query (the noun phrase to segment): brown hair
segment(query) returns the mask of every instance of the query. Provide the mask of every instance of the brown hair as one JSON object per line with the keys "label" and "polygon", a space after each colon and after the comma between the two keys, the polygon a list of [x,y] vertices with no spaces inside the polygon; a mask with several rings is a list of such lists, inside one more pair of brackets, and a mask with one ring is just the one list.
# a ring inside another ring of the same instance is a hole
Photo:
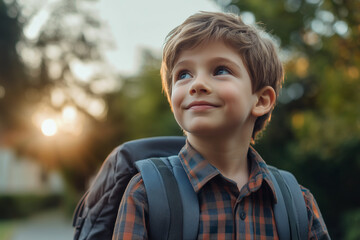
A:
{"label": "brown hair", "polygon": [[[171,31],[167,36],[163,50],[163,55],[161,69],[161,74],[163,89],[168,99],[171,104],[172,78],[172,73],[174,65],[181,51],[193,48],[201,44],[211,41],[221,40],[233,47],[239,53],[243,60],[252,82],[252,91],[255,92],[266,86],[272,86],[278,96],[284,76],[283,67],[277,53],[277,49],[272,41],[264,31],[255,26],[248,25],[243,22],[239,16],[229,13],[199,12],[189,17],[180,25]],[[257,133],[261,131],[270,120],[272,109],[266,114],[257,118],[252,135],[253,141]]]}

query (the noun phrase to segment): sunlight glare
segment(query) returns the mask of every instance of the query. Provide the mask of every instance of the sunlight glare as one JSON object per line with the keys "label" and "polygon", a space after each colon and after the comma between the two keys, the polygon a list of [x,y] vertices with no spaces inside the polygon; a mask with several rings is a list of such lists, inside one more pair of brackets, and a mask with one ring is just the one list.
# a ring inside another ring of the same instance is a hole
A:
{"label": "sunlight glare", "polygon": [[94,66],[93,66],[90,64],[84,63],[77,59],[73,59],[70,63],[70,68],[75,77],[81,81],[85,82],[89,82],[91,78],[94,74]]}
{"label": "sunlight glare", "polygon": [[87,104],[87,112],[91,114],[94,117],[98,119],[103,119],[106,115],[106,111],[107,113],[106,105],[105,101],[101,99],[91,99]]}
{"label": "sunlight glare", "polygon": [[73,106],[67,106],[63,108],[62,113],[62,118],[63,118],[65,122],[71,122],[75,121],[75,120],[77,116],[77,111],[75,107]]}
{"label": "sunlight glare", "polygon": [[255,23],[256,19],[254,14],[253,13],[248,11],[245,11],[241,13],[241,17],[244,22],[245,23],[250,25]]}
{"label": "sunlight glare", "polygon": [[346,35],[346,33],[347,33],[349,29],[347,23],[344,21],[343,21],[340,20],[335,22],[334,26],[333,26],[336,33],[342,36]]}
{"label": "sunlight glare", "polygon": [[52,119],[47,119],[42,122],[41,127],[42,133],[46,136],[52,136],[56,134],[57,132],[57,127],[56,122]]}
{"label": "sunlight glare", "polygon": [[28,39],[33,40],[37,39],[39,35],[41,29],[45,23],[46,23],[50,16],[50,11],[49,13],[48,9],[43,8],[33,17],[30,23],[26,26],[25,25],[24,34]]}
{"label": "sunlight glare", "polygon": [[62,89],[58,88],[56,88],[52,90],[51,95],[51,102],[54,106],[58,107],[62,105],[65,102],[66,98],[66,97]]}

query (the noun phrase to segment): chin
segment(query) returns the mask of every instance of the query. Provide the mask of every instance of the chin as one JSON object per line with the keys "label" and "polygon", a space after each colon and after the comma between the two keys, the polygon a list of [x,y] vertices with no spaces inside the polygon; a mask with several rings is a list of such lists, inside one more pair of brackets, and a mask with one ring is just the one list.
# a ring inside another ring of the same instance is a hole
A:
{"label": "chin", "polygon": [[216,127],[203,124],[204,125],[196,126],[195,128],[195,126],[185,129],[185,131],[191,134],[198,135],[207,136],[216,135],[222,130]]}

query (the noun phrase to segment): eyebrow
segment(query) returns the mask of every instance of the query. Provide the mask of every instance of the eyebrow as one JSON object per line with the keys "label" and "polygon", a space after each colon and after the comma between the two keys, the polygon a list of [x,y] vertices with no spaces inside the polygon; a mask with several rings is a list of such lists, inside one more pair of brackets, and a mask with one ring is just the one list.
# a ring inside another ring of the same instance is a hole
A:
{"label": "eyebrow", "polygon": [[[231,64],[239,68],[242,67],[233,61],[227,58],[221,57],[215,57],[211,59],[208,62],[210,63],[223,62]],[[185,60],[178,62],[174,65],[173,69],[174,69],[179,66],[188,64],[192,62],[193,61],[189,59],[185,59]]]}
{"label": "eyebrow", "polygon": [[179,66],[188,64],[192,61],[190,60],[182,60],[184,61],[177,62],[173,67],[170,73],[170,76],[173,76],[174,73],[176,68]]}
{"label": "eyebrow", "polygon": [[173,67],[173,71],[172,71],[173,73],[174,69],[178,67],[179,66],[188,64],[192,62],[191,60],[187,59],[184,60],[179,62],[177,62]]}
{"label": "eyebrow", "polygon": [[237,68],[240,69],[241,69],[241,66],[239,65],[233,61],[227,58],[220,57],[216,57],[212,59],[209,62],[211,63],[222,62],[232,65]]}

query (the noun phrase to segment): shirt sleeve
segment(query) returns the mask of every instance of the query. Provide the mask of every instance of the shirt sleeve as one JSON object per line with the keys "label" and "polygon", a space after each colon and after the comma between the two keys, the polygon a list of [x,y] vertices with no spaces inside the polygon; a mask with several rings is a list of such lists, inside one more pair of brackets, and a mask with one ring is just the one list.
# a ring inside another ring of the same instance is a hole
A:
{"label": "shirt sleeve", "polygon": [[148,204],[145,187],[140,172],[131,179],[126,189],[123,197],[120,204],[112,238],[113,240],[128,239],[134,240],[139,239],[148,239],[147,230]]}
{"label": "shirt sleeve", "polygon": [[326,226],[324,221],[317,203],[314,197],[311,192],[307,189],[301,186],[303,196],[304,196],[305,201],[306,205],[309,224],[309,235],[308,239],[313,240],[330,240],[330,237]]}

